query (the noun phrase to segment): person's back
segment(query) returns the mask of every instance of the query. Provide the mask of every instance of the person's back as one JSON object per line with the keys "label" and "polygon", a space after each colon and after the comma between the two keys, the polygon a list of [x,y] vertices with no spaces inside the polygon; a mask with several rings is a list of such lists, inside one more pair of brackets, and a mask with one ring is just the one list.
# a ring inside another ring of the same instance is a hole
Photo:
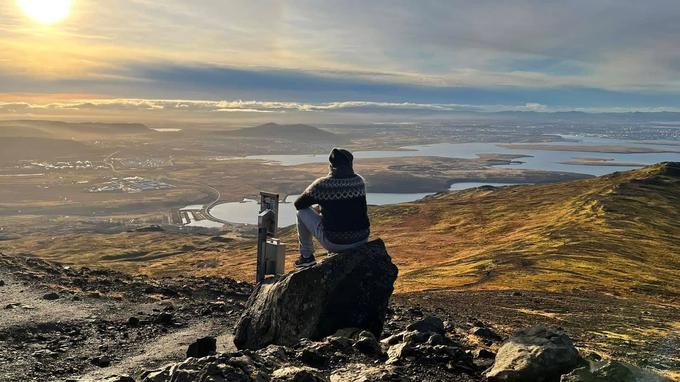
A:
{"label": "person's back", "polygon": [[[370,233],[370,223],[368,218],[365,185],[363,178],[353,171],[353,156],[349,151],[342,149],[333,149],[329,157],[330,165],[330,172],[327,176],[320,178],[313,182],[295,202],[295,206],[298,210],[298,230],[300,241],[301,258],[295,265],[309,265],[314,264],[312,236],[317,238],[323,247],[331,251],[341,251],[353,248],[366,242]],[[314,205],[320,205],[320,211],[312,209]]]}

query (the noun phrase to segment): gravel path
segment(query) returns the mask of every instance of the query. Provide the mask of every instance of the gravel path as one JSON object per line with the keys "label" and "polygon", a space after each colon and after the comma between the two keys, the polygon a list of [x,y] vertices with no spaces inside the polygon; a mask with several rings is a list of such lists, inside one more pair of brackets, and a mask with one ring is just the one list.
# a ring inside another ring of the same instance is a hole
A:
{"label": "gravel path", "polygon": [[183,360],[189,344],[201,337],[212,336],[218,338],[218,351],[234,351],[231,332],[250,290],[250,286],[227,279],[175,278],[171,280],[155,280],[108,271],[76,270],[30,258],[14,258],[0,254],[0,382],[84,381],[116,374],[138,374],[143,370]]}

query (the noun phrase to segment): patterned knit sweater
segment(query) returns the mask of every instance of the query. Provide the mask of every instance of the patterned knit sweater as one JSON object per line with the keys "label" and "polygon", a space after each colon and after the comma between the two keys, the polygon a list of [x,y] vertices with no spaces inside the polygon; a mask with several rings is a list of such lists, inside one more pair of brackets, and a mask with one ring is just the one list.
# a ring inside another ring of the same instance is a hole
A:
{"label": "patterned knit sweater", "polygon": [[370,232],[370,225],[368,217],[364,178],[352,172],[347,174],[337,174],[332,171],[329,175],[318,179],[311,184],[295,202],[295,207],[299,210],[316,204],[321,205],[324,233],[329,241],[336,244],[352,244],[367,239]]}

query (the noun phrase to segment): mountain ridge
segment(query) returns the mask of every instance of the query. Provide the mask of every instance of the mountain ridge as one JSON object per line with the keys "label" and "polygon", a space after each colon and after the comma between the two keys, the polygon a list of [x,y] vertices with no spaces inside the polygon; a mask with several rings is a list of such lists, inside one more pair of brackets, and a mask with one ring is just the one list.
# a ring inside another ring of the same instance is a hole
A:
{"label": "mountain ridge", "polygon": [[114,135],[133,135],[154,133],[154,131],[144,124],[138,123],[120,123],[98,122],[70,122],[46,120],[8,120],[6,121],[0,121],[0,137],[19,137],[42,138],[57,138],[67,136],[76,139],[90,139],[100,137],[106,137]]}
{"label": "mountain ridge", "polygon": [[242,128],[241,129],[224,132],[224,134],[234,136],[248,138],[255,138],[296,140],[303,142],[338,142],[343,141],[343,138],[333,133],[314,126],[303,124],[279,124],[270,122],[258,126]]}
{"label": "mountain ridge", "polygon": [[74,153],[78,153],[84,157],[89,159],[92,155],[100,155],[103,151],[98,147],[74,140],[37,137],[2,137],[3,148],[0,152],[0,162],[5,161],[12,162],[18,160],[25,160],[29,159],[38,160],[53,160],[63,158],[70,158],[74,156]]}

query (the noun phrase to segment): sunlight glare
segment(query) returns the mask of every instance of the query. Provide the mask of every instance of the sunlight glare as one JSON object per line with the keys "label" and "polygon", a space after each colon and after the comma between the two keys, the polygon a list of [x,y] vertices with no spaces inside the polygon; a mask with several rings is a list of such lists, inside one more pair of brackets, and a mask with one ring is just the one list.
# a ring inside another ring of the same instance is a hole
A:
{"label": "sunlight glare", "polygon": [[17,0],[17,3],[24,13],[31,18],[43,24],[53,24],[62,20],[69,15],[72,2],[72,0]]}

